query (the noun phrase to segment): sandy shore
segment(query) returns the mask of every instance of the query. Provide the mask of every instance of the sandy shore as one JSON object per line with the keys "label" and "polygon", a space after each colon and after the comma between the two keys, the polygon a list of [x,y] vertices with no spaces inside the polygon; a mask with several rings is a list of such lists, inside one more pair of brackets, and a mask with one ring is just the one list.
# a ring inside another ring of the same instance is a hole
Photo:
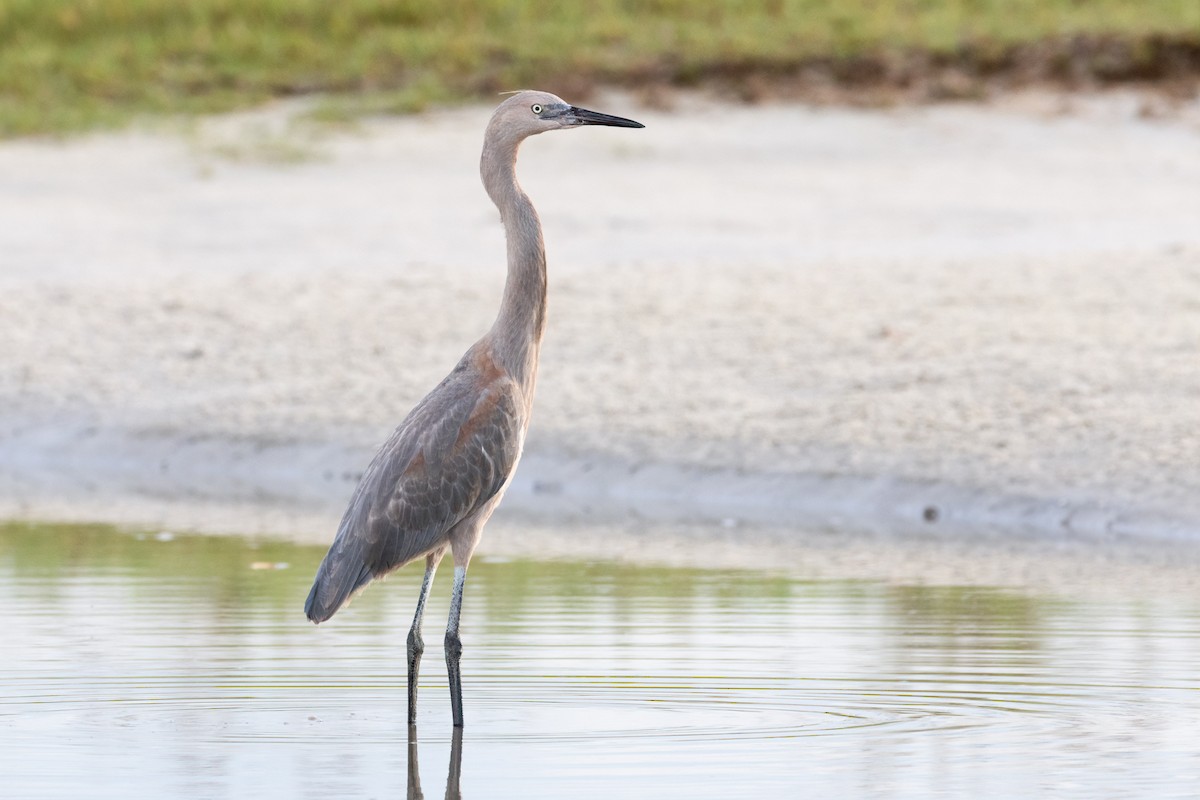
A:
{"label": "sandy shore", "polygon": [[[593,130],[537,138],[523,148],[520,174],[545,223],[551,278],[550,320],[527,459],[508,501],[510,517],[705,520],[736,528],[783,526],[955,539],[968,533],[1056,540],[1200,540],[1200,108],[1147,118],[1133,95],[1071,100],[1026,94],[1000,103],[871,111],[782,106],[738,108],[685,99],[671,112],[638,108],[618,95],[591,104],[647,123],[646,131]],[[475,171],[486,108],[461,109],[331,131],[288,121],[297,109],[284,106],[174,131],[137,131],[62,142],[0,144],[0,515],[272,531],[322,540],[374,446],[491,322],[503,280],[502,233]]]}

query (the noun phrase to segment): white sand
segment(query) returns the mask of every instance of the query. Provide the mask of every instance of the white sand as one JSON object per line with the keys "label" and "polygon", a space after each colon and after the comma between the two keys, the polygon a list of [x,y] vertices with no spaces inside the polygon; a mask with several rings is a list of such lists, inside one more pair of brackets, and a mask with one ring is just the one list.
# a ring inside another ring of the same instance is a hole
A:
{"label": "white sand", "polygon": [[[526,465],[508,503],[529,514],[565,501],[577,512],[742,520],[955,536],[966,530],[1104,539],[1120,536],[1200,540],[1200,105],[1146,120],[1133,96],[1092,97],[1059,114],[1060,99],[1026,95],[997,104],[876,111],[715,105],[687,99],[672,113],[642,109],[615,95],[589,105],[646,122],[646,131],[596,129],[541,137],[524,146],[520,173],[543,218],[550,261],[551,314]],[[319,135],[286,122],[293,106],[206,122],[191,133],[133,132],[55,143],[0,144],[0,516],[107,519],[134,523],[274,529],[300,525],[310,538],[322,538],[374,446],[491,322],[503,280],[502,233],[475,171],[486,108],[447,111]]]}

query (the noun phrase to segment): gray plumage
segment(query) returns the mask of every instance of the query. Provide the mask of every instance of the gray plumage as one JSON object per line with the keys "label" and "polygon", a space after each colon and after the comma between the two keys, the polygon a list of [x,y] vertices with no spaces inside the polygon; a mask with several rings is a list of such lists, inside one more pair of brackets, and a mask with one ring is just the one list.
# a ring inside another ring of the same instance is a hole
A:
{"label": "gray plumage", "polygon": [[528,403],[516,382],[495,370],[480,369],[479,362],[488,360],[487,346],[481,341],[466,354],[451,374],[408,415],[373,459],[356,488],[330,551],[319,569],[305,610],[310,619],[319,623],[329,618],[359,589],[416,558],[447,544],[451,530],[476,516],[500,495],[517,462],[528,419]]}
{"label": "gray plumage", "polygon": [[502,102],[487,126],[480,168],[485,189],[498,208],[506,231],[508,274],[499,313],[489,332],[469,349],[451,373],[412,410],[373,459],[356,488],[330,550],[320,565],[304,611],[315,624],[326,620],[369,583],[424,555],[427,569],[408,641],[410,723],[415,722],[416,680],[423,644],[420,633],[424,607],[436,567],[449,547],[455,564],[455,584],[446,636],[446,651],[455,726],[462,726],[458,621],[467,566],[487,521],[498,504],[517,465],[529,422],[546,309],[546,263],[540,221],[529,199],[515,179],[515,161],[520,141],[539,132],[588,125],[643,127],[639,123],[570,106],[551,93],[523,91]]}

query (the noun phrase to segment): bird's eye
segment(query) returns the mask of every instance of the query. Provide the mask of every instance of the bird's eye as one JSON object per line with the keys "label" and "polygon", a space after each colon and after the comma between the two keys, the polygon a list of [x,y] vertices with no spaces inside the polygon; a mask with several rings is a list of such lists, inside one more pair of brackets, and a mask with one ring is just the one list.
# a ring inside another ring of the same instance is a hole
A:
{"label": "bird's eye", "polygon": [[541,114],[543,110],[543,106],[540,104],[533,104],[531,109],[534,114]]}

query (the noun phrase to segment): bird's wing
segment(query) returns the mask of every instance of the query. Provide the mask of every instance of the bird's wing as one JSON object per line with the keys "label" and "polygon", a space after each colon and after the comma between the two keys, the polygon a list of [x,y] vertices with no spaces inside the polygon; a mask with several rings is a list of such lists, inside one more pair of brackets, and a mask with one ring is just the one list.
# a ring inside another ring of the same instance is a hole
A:
{"label": "bird's wing", "polygon": [[318,571],[306,610],[316,622],[330,617],[352,594],[372,580],[437,547],[454,525],[479,509],[503,488],[519,459],[523,429],[523,402],[519,386],[505,375],[494,373],[485,377],[459,367],[410,413],[375,457],[361,479],[326,558]]}
{"label": "bird's wing", "polygon": [[523,425],[521,412],[522,404],[518,386],[508,377],[499,377],[467,397],[453,401],[458,407],[422,431],[419,447],[403,469],[397,468],[394,478],[385,481],[381,489],[391,490],[389,495],[381,493],[366,519],[363,533],[372,544],[371,569],[377,577],[432,549],[454,525],[480,509],[504,487],[519,458]]}

